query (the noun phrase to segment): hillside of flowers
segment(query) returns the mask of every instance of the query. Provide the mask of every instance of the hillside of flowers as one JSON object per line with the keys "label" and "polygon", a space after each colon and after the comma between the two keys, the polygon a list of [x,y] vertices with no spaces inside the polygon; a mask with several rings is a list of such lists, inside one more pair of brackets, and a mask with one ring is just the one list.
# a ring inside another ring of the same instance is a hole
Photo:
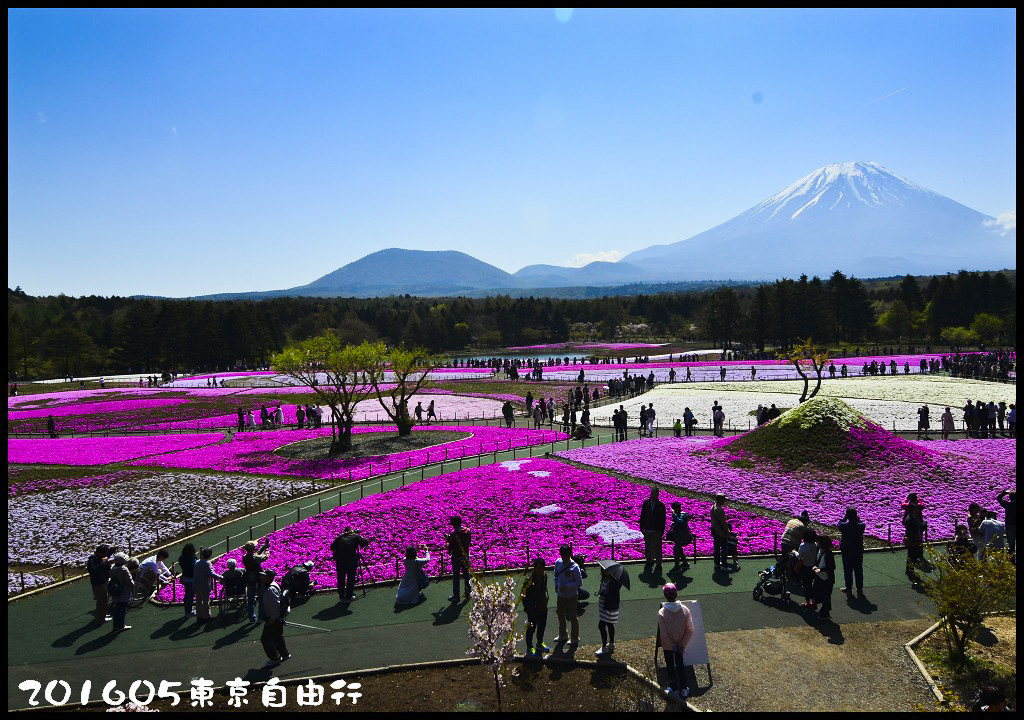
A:
{"label": "hillside of flowers", "polygon": [[919,442],[904,440],[831,401],[821,401],[817,409],[833,409],[824,417],[815,418],[814,407],[787,413],[769,425],[732,438],[673,438],[644,439],[557,453],[575,461],[704,494],[723,493],[732,499],[776,511],[797,513],[807,509],[815,521],[834,526],[850,506],[857,508],[871,535],[885,539],[891,527],[895,541],[902,539],[901,508],[908,492],[917,492],[926,506],[931,538],[951,537],[955,522],[963,522],[971,501],[994,510],[999,491],[1016,488],[1016,439],[998,439]]}
{"label": "hillside of flowers", "polygon": [[[335,587],[336,580],[329,544],[349,525],[371,541],[363,554],[377,579],[395,578],[395,559],[403,557],[407,547],[421,544],[430,547],[432,559],[426,570],[432,575],[438,574],[450,517],[458,514],[472,534],[471,556],[475,567],[482,569],[486,552],[488,569],[526,566],[529,558],[541,556],[553,561],[561,544],[572,543],[574,550],[592,560],[611,557],[613,543],[616,558],[635,559],[643,556],[643,542],[638,526],[640,506],[649,495],[649,488],[550,459],[528,458],[449,473],[347,504],[290,526],[270,535],[270,559],[264,566],[283,572],[294,564],[313,560],[313,577],[321,587]],[[730,509],[726,512],[739,536],[743,553],[772,551],[774,534],[784,529],[781,521]],[[667,508],[676,499],[691,516],[699,555],[711,554],[710,502],[672,493],[661,493]],[[233,551],[215,561],[215,568],[222,572],[228,558],[240,559],[241,551]],[[671,558],[671,544],[665,543],[666,556]]]}

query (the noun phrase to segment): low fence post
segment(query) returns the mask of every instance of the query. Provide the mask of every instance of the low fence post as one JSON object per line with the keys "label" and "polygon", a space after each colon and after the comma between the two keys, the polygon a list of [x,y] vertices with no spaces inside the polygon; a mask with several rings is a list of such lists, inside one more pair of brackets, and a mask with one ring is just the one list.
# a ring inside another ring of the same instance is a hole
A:
{"label": "low fence post", "polygon": [[252,541],[253,539],[253,527],[250,523],[249,528],[249,540]]}
{"label": "low fence post", "polygon": [[276,533],[277,529],[278,519],[278,515],[274,513],[273,520],[273,529]]}
{"label": "low fence post", "polygon": [[227,537],[226,535],[225,546],[225,552],[230,552],[230,535],[228,535]]}

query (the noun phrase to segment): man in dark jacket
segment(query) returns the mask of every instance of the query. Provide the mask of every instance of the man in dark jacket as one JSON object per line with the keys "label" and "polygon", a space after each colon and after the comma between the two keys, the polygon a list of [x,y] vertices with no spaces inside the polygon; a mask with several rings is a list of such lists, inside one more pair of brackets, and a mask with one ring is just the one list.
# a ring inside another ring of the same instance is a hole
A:
{"label": "man in dark jacket", "polygon": [[649,499],[642,503],[639,522],[640,529],[644,536],[645,571],[649,571],[653,563],[657,564],[659,571],[662,564],[663,539],[665,532],[667,515],[665,506],[659,499],[659,492],[658,488],[652,488]]}
{"label": "man in dark jacket", "polygon": [[840,591],[846,593],[852,593],[855,585],[858,595],[863,595],[863,565],[865,524],[859,518],[856,510],[852,507],[847,509],[845,517],[838,523],[838,528],[841,534],[840,549],[843,566],[845,585]]}
{"label": "man in dark jacket", "polygon": [[330,547],[336,567],[337,587],[340,602],[351,602],[354,598],[355,577],[359,559],[359,549],[368,546],[369,542],[349,526],[332,543]]}

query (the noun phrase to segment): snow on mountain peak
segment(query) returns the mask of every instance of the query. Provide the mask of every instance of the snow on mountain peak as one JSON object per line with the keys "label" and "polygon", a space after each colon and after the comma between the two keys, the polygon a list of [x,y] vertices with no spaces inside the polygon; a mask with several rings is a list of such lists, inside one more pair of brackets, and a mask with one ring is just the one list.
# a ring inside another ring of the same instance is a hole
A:
{"label": "snow on mountain peak", "polygon": [[874,162],[850,162],[829,164],[805,176],[744,214],[750,217],[759,216],[766,221],[774,218],[796,220],[805,211],[811,208],[830,210],[850,208],[856,204],[875,206],[890,204],[903,205],[909,196],[920,194],[936,196],[934,192],[915,184]]}

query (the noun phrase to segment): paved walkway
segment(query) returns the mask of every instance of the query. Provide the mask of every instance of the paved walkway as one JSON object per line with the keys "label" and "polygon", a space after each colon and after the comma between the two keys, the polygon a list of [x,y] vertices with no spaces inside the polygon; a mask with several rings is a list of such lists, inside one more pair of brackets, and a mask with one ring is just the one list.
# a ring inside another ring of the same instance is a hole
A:
{"label": "paved walkway", "polygon": [[[66,680],[77,696],[85,680],[92,680],[94,698],[108,681],[116,679],[121,690],[137,679],[183,682],[185,688],[193,677],[204,677],[219,685],[238,676],[257,683],[275,675],[283,679],[406,663],[464,657],[467,642],[466,604],[449,605],[450,581],[443,580],[427,588],[427,602],[399,613],[393,609],[394,587],[376,588],[344,609],[332,593],[316,597],[292,611],[285,637],[293,658],[271,672],[262,667],[265,657],[259,642],[262,625],[239,622],[243,615],[222,617],[201,628],[178,607],[160,608],[150,606],[128,613],[132,630],[114,637],[106,627],[91,626],[91,594],[83,581],[8,606],[8,708],[26,707],[28,695],[17,687],[24,680]],[[738,573],[713,573],[710,560],[699,560],[684,576],[638,577],[641,566],[631,564],[632,590],[624,593],[616,639],[625,640],[653,636],[661,583],[672,578],[685,598],[701,600],[707,632],[812,625],[831,643],[841,643],[843,624],[922,618],[934,610],[927,598],[910,588],[903,573],[904,555],[887,552],[869,553],[865,559],[866,600],[859,601],[834,593],[833,624],[821,623],[792,605],[784,609],[776,597],[757,602],[750,596],[758,573],[769,561],[747,559]],[[596,601],[585,605],[580,619],[582,643],[598,642]],[[547,639],[557,634],[557,622],[553,607],[549,612]],[[591,571],[584,586],[595,593],[599,573]]]}

